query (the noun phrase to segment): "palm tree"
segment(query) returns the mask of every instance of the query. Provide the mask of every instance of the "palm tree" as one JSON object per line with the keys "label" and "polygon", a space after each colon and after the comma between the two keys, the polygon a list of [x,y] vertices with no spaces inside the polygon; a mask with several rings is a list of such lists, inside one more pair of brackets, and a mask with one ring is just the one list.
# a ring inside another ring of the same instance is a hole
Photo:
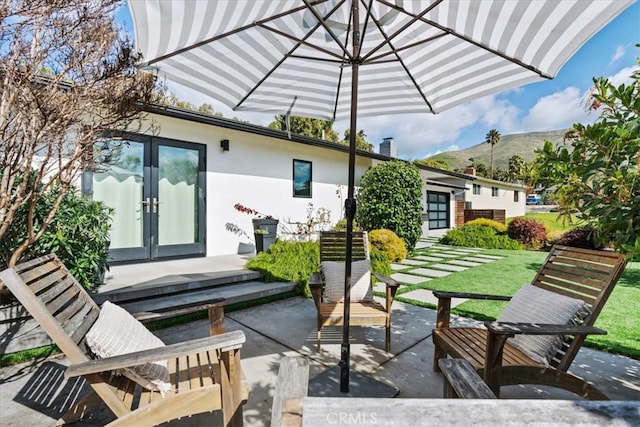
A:
{"label": "palm tree", "polygon": [[490,177],[492,180],[494,175],[493,158],[493,149],[494,145],[498,143],[500,140],[501,136],[499,132],[495,129],[491,129],[487,134],[485,140],[485,142],[491,144],[491,150]]}

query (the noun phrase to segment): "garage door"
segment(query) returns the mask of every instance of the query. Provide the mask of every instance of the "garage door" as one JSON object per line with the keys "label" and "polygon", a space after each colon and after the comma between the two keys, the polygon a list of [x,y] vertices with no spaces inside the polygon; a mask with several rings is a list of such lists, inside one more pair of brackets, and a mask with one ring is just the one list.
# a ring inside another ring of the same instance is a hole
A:
{"label": "garage door", "polygon": [[427,192],[427,205],[429,230],[449,228],[450,220],[449,222],[450,212],[450,193],[434,192]]}

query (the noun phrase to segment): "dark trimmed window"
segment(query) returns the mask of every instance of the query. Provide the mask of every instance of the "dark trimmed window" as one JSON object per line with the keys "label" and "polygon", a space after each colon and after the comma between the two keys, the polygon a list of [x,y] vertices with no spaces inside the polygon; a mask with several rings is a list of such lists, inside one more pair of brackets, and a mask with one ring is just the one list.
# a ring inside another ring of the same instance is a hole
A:
{"label": "dark trimmed window", "polygon": [[499,188],[497,187],[492,187],[492,197],[498,197],[499,195]]}
{"label": "dark trimmed window", "polygon": [[312,197],[312,163],[308,161],[293,159],[293,197],[305,197],[309,198]]}
{"label": "dark trimmed window", "polygon": [[480,184],[473,184],[473,195],[481,195],[481,192],[482,188]]}

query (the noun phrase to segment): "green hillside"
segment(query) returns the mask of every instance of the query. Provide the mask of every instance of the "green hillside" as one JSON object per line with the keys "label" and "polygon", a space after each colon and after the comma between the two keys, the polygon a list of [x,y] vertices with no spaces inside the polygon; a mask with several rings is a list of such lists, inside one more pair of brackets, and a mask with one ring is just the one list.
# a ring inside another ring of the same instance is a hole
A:
{"label": "green hillside", "polygon": [[[508,169],[508,159],[515,155],[519,155],[527,162],[533,160],[535,156],[533,151],[537,148],[542,148],[545,140],[551,141],[555,145],[564,143],[563,138],[567,130],[555,130],[557,131],[534,132],[506,135],[502,135],[500,142],[494,146],[494,167],[501,169]],[[490,166],[491,148],[490,144],[481,141],[476,145],[462,150],[445,152],[426,158],[428,159],[444,161],[454,169],[462,169],[470,164],[469,158],[473,158],[475,161]]]}

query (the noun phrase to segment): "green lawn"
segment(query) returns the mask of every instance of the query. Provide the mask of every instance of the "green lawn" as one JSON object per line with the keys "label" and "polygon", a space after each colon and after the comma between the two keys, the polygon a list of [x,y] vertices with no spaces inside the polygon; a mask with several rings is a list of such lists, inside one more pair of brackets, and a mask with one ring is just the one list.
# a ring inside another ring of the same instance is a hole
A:
{"label": "green lawn", "polygon": [[[572,229],[581,224],[576,217],[572,215],[572,221],[570,224],[568,221],[558,218],[558,213],[550,212],[530,212],[525,215],[525,217],[534,219],[544,224],[548,232],[559,231],[567,231]],[[507,218],[507,224],[513,219],[514,218]]]}
{"label": "green lawn", "polygon": [[[548,254],[543,252],[525,251],[487,250],[482,253],[504,256],[503,259],[440,278],[412,286],[403,286],[397,295],[398,300],[412,303],[416,302],[402,298],[402,294],[417,288],[440,290],[463,291],[486,294],[511,295],[525,283],[530,282]],[[628,265],[596,322],[595,326],[608,330],[608,335],[587,337],[586,345],[592,347],[640,359],[640,296],[640,262],[633,262]],[[478,301],[469,300],[452,310],[454,313],[482,320],[494,320],[505,306],[506,302]]]}

